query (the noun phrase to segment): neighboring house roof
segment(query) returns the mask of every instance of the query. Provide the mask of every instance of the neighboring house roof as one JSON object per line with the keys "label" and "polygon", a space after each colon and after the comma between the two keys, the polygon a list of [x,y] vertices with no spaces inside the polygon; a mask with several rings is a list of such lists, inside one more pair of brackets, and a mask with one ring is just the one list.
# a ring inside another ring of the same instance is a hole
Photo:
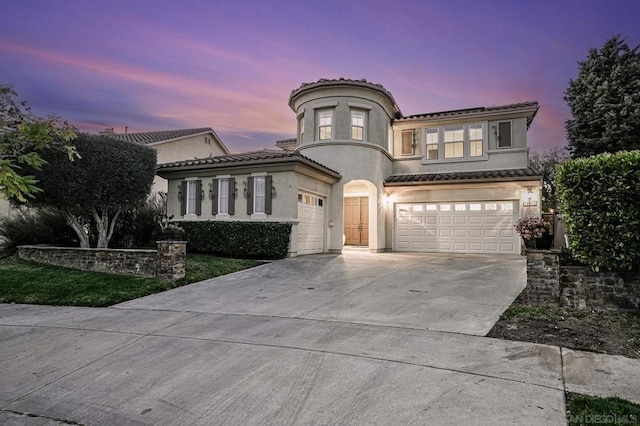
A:
{"label": "neighboring house roof", "polygon": [[468,182],[501,181],[538,180],[542,178],[541,174],[537,171],[531,168],[524,169],[489,170],[485,171],[454,172],[446,173],[403,174],[391,175],[385,181],[385,186],[395,186],[420,184],[457,183],[461,181]]}
{"label": "neighboring house roof", "polygon": [[224,167],[231,165],[258,165],[291,161],[300,161],[316,168],[322,170],[339,178],[342,176],[338,172],[323,165],[302,155],[298,151],[282,150],[270,150],[266,149],[264,150],[219,156],[190,160],[178,161],[170,163],[159,164],[157,167],[159,171],[168,171],[188,169]]}
{"label": "neighboring house roof", "polygon": [[479,107],[455,110],[445,111],[412,115],[399,118],[394,121],[397,123],[407,121],[422,120],[427,119],[461,117],[472,115],[484,114],[498,112],[515,112],[519,111],[528,112],[527,125],[529,126],[533,120],[539,108],[539,105],[537,101],[527,101],[529,102],[524,102],[505,105],[500,105],[485,107]]}
{"label": "neighboring house roof", "polygon": [[150,145],[167,142],[183,138],[211,133],[213,134],[223,150],[227,153],[229,153],[229,151],[218,136],[213,129],[209,127],[204,128],[182,129],[175,130],[155,131],[132,133],[108,133],[104,135],[107,136],[139,144]]}
{"label": "neighboring house roof", "polygon": [[279,148],[283,150],[291,150],[291,148],[295,148],[295,147],[297,143],[297,139],[295,138],[288,138],[290,139],[285,139],[276,141],[275,145]]}
{"label": "neighboring house roof", "polygon": [[403,117],[399,107],[392,94],[380,84],[373,83],[369,82],[365,79],[354,80],[352,79],[338,78],[340,79],[321,79],[315,82],[307,83],[302,83],[300,87],[292,91],[289,100],[289,104],[293,109],[293,99],[305,92],[318,88],[324,87],[341,86],[358,86],[367,88],[379,92],[391,102],[396,112],[396,117]]}

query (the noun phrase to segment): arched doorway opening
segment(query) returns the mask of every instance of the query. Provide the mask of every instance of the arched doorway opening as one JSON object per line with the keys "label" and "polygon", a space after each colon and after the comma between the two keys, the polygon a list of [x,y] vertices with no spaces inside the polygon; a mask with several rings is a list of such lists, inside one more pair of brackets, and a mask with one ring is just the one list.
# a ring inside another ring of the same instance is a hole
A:
{"label": "arched doorway opening", "polygon": [[378,196],[376,187],[370,182],[366,180],[353,180],[344,185],[343,190],[343,212],[344,216],[343,221],[344,246],[351,246],[370,247],[373,242],[376,246],[377,232],[377,212]]}

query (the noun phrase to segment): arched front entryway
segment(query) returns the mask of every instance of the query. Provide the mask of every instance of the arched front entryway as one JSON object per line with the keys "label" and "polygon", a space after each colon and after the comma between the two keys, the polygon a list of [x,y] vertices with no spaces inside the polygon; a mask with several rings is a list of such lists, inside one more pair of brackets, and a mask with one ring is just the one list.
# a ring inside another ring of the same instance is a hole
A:
{"label": "arched front entryway", "polygon": [[376,186],[366,180],[353,180],[344,185],[343,190],[343,240],[345,246],[378,247],[378,219],[377,215],[378,209],[378,192]]}

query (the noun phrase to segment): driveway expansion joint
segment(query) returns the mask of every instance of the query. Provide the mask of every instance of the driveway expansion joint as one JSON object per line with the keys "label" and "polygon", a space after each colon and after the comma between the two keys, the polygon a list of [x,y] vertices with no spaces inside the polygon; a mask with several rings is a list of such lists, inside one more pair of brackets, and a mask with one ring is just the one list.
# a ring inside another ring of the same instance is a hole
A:
{"label": "driveway expansion joint", "polygon": [[69,425],[80,426],[85,426],[85,424],[77,422],[71,420],[61,419],[53,417],[31,413],[23,412],[12,410],[4,409],[0,409],[0,412],[3,412],[19,416],[31,418],[37,418],[55,421],[58,422]]}

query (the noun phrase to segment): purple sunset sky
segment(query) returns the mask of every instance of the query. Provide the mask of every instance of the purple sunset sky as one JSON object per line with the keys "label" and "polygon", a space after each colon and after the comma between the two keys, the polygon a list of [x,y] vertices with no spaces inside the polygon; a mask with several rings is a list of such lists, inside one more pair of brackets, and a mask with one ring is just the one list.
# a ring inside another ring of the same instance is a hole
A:
{"label": "purple sunset sky", "polygon": [[0,16],[0,84],[12,84],[37,115],[56,114],[84,131],[96,132],[110,126],[121,133],[127,125],[130,132],[212,126],[232,152],[272,147],[276,140],[295,136],[295,116],[287,104],[290,92],[302,83],[325,78],[362,78],[384,85],[394,96],[404,115],[536,100],[542,105],[529,133],[529,145],[540,151],[566,144],[564,124],[570,113],[562,97],[570,78],[577,77],[577,62],[586,59],[589,48],[601,46],[608,38],[621,33],[632,47],[640,43],[640,4],[637,0],[507,1],[490,0],[396,1],[218,1],[114,0],[99,2],[80,0],[33,0],[4,2]]}

